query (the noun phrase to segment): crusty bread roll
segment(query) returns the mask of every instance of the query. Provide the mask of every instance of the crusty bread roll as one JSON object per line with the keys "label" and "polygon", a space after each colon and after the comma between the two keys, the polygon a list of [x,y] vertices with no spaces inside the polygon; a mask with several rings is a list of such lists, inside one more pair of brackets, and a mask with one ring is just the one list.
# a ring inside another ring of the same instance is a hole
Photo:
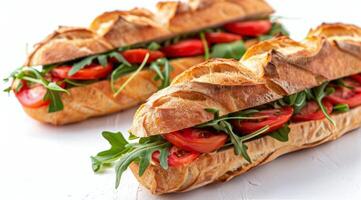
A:
{"label": "crusty bread roll", "polygon": [[[33,52],[29,55],[25,66],[32,66],[59,63],[112,50],[118,47],[170,38],[176,35],[196,31],[204,28],[216,26],[231,21],[268,17],[274,10],[263,0],[214,0],[210,1],[196,0],[191,0],[187,3],[177,2],[162,2],[158,4],[158,13],[153,13],[148,10],[138,8],[128,11],[117,11],[107,12],[95,18],[89,28],[61,27],[35,46]],[[83,87],[69,88],[70,95],[62,94],[61,98],[64,104],[64,110],[49,114],[46,107],[34,109],[24,107],[25,111],[32,117],[42,122],[59,125],[81,121],[91,117],[104,115],[123,110],[145,101],[150,95],[156,91],[159,83],[153,80],[154,74],[151,70],[142,70],[115,99],[111,90],[109,81],[100,81]],[[189,67],[204,61],[203,57],[192,57],[173,60],[170,62],[174,68],[173,77]],[[125,81],[129,76],[124,76],[118,80],[119,85]],[[251,44],[252,40],[245,44]]]}
{"label": "crusty bread roll", "polygon": [[128,11],[115,11],[103,13],[94,19],[89,28],[61,27],[41,42],[36,45],[32,53],[29,55],[25,66],[32,66],[59,63],[112,50],[119,47],[168,38],[185,33],[193,32],[198,30],[223,24],[230,21],[243,20],[267,17],[273,12],[272,8],[263,0],[213,0],[209,1],[201,0],[189,0],[189,3],[175,2],[161,2],[157,5],[158,9],[157,13],[153,13],[148,10],[138,8]]}
{"label": "crusty bread roll", "polygon": [[[170,86],[152,95],[147,102],[138,109],[134,118],[131,132],[140,137],[163,134],[197,125],[212,119],[214,114],[205,111],[204,108],[216,108],[223,115],[271,102],[280,98],[318,85],[327,80],[332,80],[361,72],[361,29],[355,26],[339,24],[329,25],[325,24],[311,31],[303,42],[296,42],[284,36],[265,41],[252,46],[248,49],[240,61],[225,59],[213,59],[197,65],[177,76]],[[176,118],[178,123],[173,123]]]}
{"label": "crusty bread roll", "polygon": [[[340,24],[324,24],[311,31],[303,42],[296,42],[286,37],[281,37],[259,43],[250,48],[240,61],[221,59],[210,60],[188,69],[177,77],[170,86],[152,95],[147,102],[140,107],[135,115],[131,132],[140,137],[163,134],[195,126],[213,119],[213,114],[206,112],[204,108],[213,108],[220,111],[220,115],[224,115],[241,110],[272,102],[285,96],[296,93],[305,89],[315,87],[328,80],[333,80],[361,72],[361,29],[355,26]],[[332,125],[327,119],[290,124],[289,142],[280,142],[268,136],[247,142],[248,150],[252,163],[248,163],[242,156],[234,155],[234,148],[203,154],[191,164],[166,170],[156,165],[151,165],[141,177],[138,176],[138,164],[132,163],[131,168],[138,181],[155,194],[185,191],[191,190],[216,181],[226,181],[249,170],[254,167],[268,162],[286,153],[315,146],[338,138],[347,132],[361,126],[361,107],[356,107],[348,112],[340,114],[331,114],[337,125]]]}

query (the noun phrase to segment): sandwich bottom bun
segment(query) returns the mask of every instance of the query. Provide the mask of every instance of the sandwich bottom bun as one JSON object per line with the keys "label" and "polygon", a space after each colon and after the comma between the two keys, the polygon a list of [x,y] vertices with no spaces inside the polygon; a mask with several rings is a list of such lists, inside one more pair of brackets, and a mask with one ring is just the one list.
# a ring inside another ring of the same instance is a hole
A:
{"label": "sandwich bottom bun", "polygon": [[249,163],[241,156],[234,155],[234,148],[225,149],[221,151],[202,155],[192,163],[181,167],[171,168],[164,170],[159,166],[151,165],[140,178],[138,174],[139,165],[133,162],[130,167],[133,173],[141,184],[151,191],[151,193],[159,195],[160,194],[175,192],[183,192],[198,188],[211,183],[227,181],[238,175],[242,174],[255,167],[269,162],[284,154],[291,152],[316,146],[336,139],[348,132],[361,126],[361,105],[344,113],[333,114],[332,117],[336,123],[335,127],[326,119],[315,121],[311,121],[299,123],[293,123],[289,125],[291,130],[289,134],[289,141],[285,142],[281,142],[268,136],[263,137],[246,143],[248,147],[248,153],[253,163]]}

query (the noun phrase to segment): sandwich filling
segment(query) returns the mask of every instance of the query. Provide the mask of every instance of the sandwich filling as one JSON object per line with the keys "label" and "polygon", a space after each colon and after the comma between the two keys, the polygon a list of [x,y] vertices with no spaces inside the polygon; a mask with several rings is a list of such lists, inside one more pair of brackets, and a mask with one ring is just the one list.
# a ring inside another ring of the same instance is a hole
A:
{"label": "sandwich filling", "polygon": [[202,154],[215,152],[230,148],[234,148],[234,153],[242,157],[248,162],[252,162],[252,158],[247,154],[247,142],[258,139],[262,137],[270,137],[281,142],[287,142],[290,130],[289,125],[295,123],[318,120],[327,118],[331,124],[336,125],[331,116],[333,114],[341,112],[346,112],[353,108],[361,105],[361,74],[358,74],[332,81],[325,82],[320,86],[302,91],[267,104],[223,116],[219,116],[219,110],[212,108],[207,108],[206,111],[214,114],[214,119],[205,123],[192,127],[162,135],[139,138],[130,133],[129,140],[138,140],[133,143],[129,143],[120,132],[115,133],[109,132],[103,132],[103,136],[111,145],[110,149],[99,153],[92,158],[92,166],[94,171],[97,172],[107,167],[111,164],[115,164],[116,176],[116,186],[117,188],[122,174],[133,161],[139,163],[139,176],[142,176],[146,169],[151,165],[158,165],[166,170],[170,167],[179,167],[187,165],[195,160]]}
{"label": "sandwich filling", "polygon": [[[179,36],[165,41],[140,44],[119,48],[113,51],[78,59],[64,63],[53,64],[36,67],[20,67],[4,80],[8,81],[12,80],[11,86],[4,91],[8,92],[13,91],[19,101],[24,107],[31,108],[39,108],[44,106],[48,106],[48,112],[55,112],[63,110],[64,106],[61,99],[61,93],[69,93],[69,89],[75,87],[79,87],[99,81],[104,80],[109,80],[115,97],[119,94],[134,77],[142,70],[147,68],[155,72],[154,80],[158,81],[159,90],[170,85],[170,75],[172,68],[169,60],[173,59],[187,57],[199,56],[203,55],[205,59],[212,58],[227,58],[240,59],[250,44],[267,39],[279,34],[288,35],[288,34],[281,24],[267,19],[251,21],[235,22],[227,24],[222,27],[214,28]],[[119,78],[129,74],[126,81],[119,86],[115,83]]]}

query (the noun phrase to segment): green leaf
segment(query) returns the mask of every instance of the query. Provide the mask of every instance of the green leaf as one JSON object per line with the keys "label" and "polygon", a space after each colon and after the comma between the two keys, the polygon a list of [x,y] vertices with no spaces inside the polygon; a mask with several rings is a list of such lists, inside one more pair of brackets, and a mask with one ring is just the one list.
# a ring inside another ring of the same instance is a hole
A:
{"label": "green leaf", "polygon": [[78,72],[78,71],[82,69],[86,66],[91,64],[92,63],[94,59],[98,57],[96,54],[95,56],[91,56],[84,58],[77,62],[73,64],[71,69],[68,73],[69,76],[71,76]]}
{"label": "green leaf", "polygon": [[334,106],[333,109],[334,112],[346,112],[350,110],[349,106],[347,105],[349,104],[338,104]]}
{"label": "green leaf", "polygon": [[154,152],[155,151],[145,151],[144,153],[143,151],[141,158],[140,157],[139,168],[138,175],[141,176],[143,175],[145,171],[148,167],[150,163],[151,157]]}
{"label": "green leaf", "polygon": [[99,171],[103,166],[104,164],[109,163],[110,163],[119,157],[126,149],[127,151],[126,146],[128,143],[120,132],[113,133],[114,132],[103,131],[102,136],[108,141],[111,146],[111,148],[105,151],[99,152],[96,156],[92,157],[91,156],[92,162],[92,167],[94,171],[95,172]]}
{"label": "green leaf", "polygon": [[149,53],[147,53],[143,61],[136,71],[120,86],[114,94],[113,96],[116,97],[126,86],[140,71],[144,68],[146,64],[149,57]]}
{"label": "green leaf", "polygon": [[111,85],[112,90],[115,94],[116,90],[115,85],[115,81],[121,77],[122,76],[130,73],[136,71],[137,68],[132,66],[129,66],[125,64],[122,64],[114,70],[111,75],[111,81],[110,79]]}
{"label": "green leaf", "polygon": [[10,93],[11,91],[11,87],[12,86],[8,87],[2,91],[5,92]]}
{"label": "green leaf", "polygon": [[273,138],[281,142],[287,142],[289,139],[288,134],[289,136],[290,130],[290,129],[286,123],[284,126],[276,131],[273,132],[269,134],[268,135]]}
{"label": "green leaf", "polygon": [[60,94],[56,91],[51,90],[47,90],[47,92],[45,96],[44,97],[45,100],[50,100],[50,103],[48,107],[48,112],[50,113],[57,112],[63,110],[64,107],[62,102]]}
{"label": "green leaf", "polygon": [[339,80],[335,80],[334,83],[338,86],[347,88],[351,90],[355,89],[354,88],[354,87],[345,83],[343,79],[337,79]]}
{"label": "green leaf", "polygon": [[164,148],[159,150],[160,152],[160,164],[163,169],[167,170],[168,168],[168,162],[169,148]]}
{"label": "green leaf", "polygon": [[[169,62],[166,58],[161,58],[151,63],[150,68],[151,70],[155,71],[156,75],[154,78],[154,80],[161,80],[161,84],[158,88],[158,89],[162,89],[170,85],[170,73],[173,69]],[[162,70],[161,67],[161,66],[163,66]]]}
{"label": "green leaf", "polygon": [[268,35],[274,36],[278,34],[285,35],[285,36],[289,36],[289,33],[282,24],[275,22],[277,23],[274,23],[273,22],[272,27]]}
{"label": "green leaf", "polygon": [[241,145],[240,148],[241,146],[240,151],[240,153],[245,159],[246,160],[250,163],[251,163],[251,159],[247,152],[248,148],[244,143],[239,144]]}
{"label": "green leaf", "polygon": [[128,139],[130,140],[134,140],[139,139],[139,137],[134,135],[131,133],[130,132]]}
{"label": "green leaf", "polygon": [[152,42],[148,45],[147,49],[152,50],[150,51],[155,51],[161,48],[161,45],[156,42]]}
{"label": "green leaf", "polygon": [[159,141],[151,143],[147,143],[143,145],[139,144],[132,150],[121,156],[115,167],[116,173],[116,188],[119,186],[120,180],[123,173],[129,166],[132,162],[138,159],[142,159],[141,160],[139,172],[143,172],[144,174],[145,169],[149,166],[152,152],[157,151],[159,151],[164,148],[168,148],[170,145],[169,143],[164,141]]}
{"label": "green leaf", "polygon": [[156,80],[160,80],[158,79],[164,80],[164,78],[163,74],[161,70],[161,68],[158,64],[157,62],[152,62],[150,66],[150,69],[154,71],[156,74],[155,78],[153,79]]}
{"label": "green leaf", "polygon": [[317,102],[322,111],[327,119],[335,126],[336,124],[335,122],[327,112],[326,108],[325,107],[322,102],[323,98],[327,96],[328,94],[329,93],[333,91],[329,90],[326,91],[326,87],[328,86],[329,82],[326,82],[322,84],[322,85],[312,89],[312,92],[316,102]]}
{"label": "green leaf", "polygon": [[108,57],[112,57],[116,59],[117,59],[117,61],[128,66],[131,66],[131,64],[118,52],[113,51],[113,52],[108,53]]}
{"label": "green leaf", "polygon": [[54,82],[50,82],[46,87],[48,89],[54,91],[60,92],[64,92],[69,94],[69,92],[65,89],[61,87]]}
{"label": "green leaf", "polygon": [[205,34],[204,32],[200,32],[200,38],[204,47],[204,53],[205,51],[204,56],[204,57],[206,60],[209,59],[210,56],[208,43],[206,39]]}
{"label": "green leaf", "polygon": [[97,58],[98,62],[104,67],[106,67],[108,64],[108,56],[106,55],[99,55]]}
{"label": "green leaf", "polygon": [[239,59],[242,57],[246,50],[246,48],[243,42],[241,41],[236,41],[234,42],[221,44],[217,44],[212,47],[212,49],[210,57],[217,58],[228,58]]}

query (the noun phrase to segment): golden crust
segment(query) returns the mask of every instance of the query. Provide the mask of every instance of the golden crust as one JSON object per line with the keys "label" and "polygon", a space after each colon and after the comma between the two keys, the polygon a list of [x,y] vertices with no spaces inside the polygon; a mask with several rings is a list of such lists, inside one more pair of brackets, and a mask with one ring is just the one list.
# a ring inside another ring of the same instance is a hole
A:
{"label": "golden crust", "polygon": [[100,53],[115,48],[104,39],[88,29],[72,27],[58,27],[60,28],[41,42],[36,45],[32,53],[28,57],[27,62],[23,65],[28,66],[43,65],[56,63],[68,61],[77,58],[87,56],[91,54]]}
{"label": "golden crust", "polygon": [[180,2],[161,2],[157,4],[158,12],[160,21],[167,26],[170,31],[177,33],[199,30],[209,27],[217,26],[217,25],[232,21],[246,19],[268,17],[274,10],[263,0],[190,0],[188,4]]}
{"label": "golden crust", "polygon": [[[58,63],[73,60],[79,58],[112,50],[119,47],[146,42],[153,40],[159,40],[172,37],[177,34],[199,30],[201,28],[211,27],[232,20],[239,20],[251,18],[258,18],[265,17],[272,13],[270,6],[264,0],[214,0],[210,1],[200,0],[191,0],[186,4],[180,4],[187,9],[178,10],[178,2],[169,3],[171,2],[160,3],[157,7],[162,7],[159,12],[155,14],[145,9],[138,8],[128,11],[117,11],[107,12],[96,17],[88,29],[84,28],[60,28],[37,45],[29,56],[25,65],[30,66],[42,65]],[[165,12],[165,8],[172,8]],[[173,10],[176,13],[172,14]]]}
{"label": "golden crust", "polygon": [[[149,70],[142,70],[125,88],[117,97],[114,97],[109,81],[107,80],[97,82],[81,87],[76,87],[69,89],[70,95],[66,94],[62,94],[61,98],[64,105],[64,110],[53,113],[48,113],[48,108],[47,106],[35,109],[23,107],[27,114],[39,121],[56,125],[60,125],[72,123],[84,120],[91,117],[100,116],[120,111],[136,105],[145,101],[150,95],[158,90],[159,82],[153,80],[155,75],[153,71]],[[174,69],[171,74],[171,79],[186,69],[200,62],[204,61],[203,57],[194,57],[192,58],[184,58],[172,60],[171,64]],[[130,75],[124,76],[117,80],[116,84],[118,87],[128,79]]]}
{"label": "golden crust", "polygon": [[185,166],[163,170],[160,166],[152,165],[146,170],[142,177],[138,177],[138,164],[132,163],[130,167],[139,182],[147,188],[154,194],[161,194],[173,192],[182,192],[191,190],[214,182],[227,181],[254,168],[254,167],[265,164],[284,154],[295,151],[316,146],[337,139],[349,131],[361,126],[361,107],[357,107],[345,113],[331,115],[337,124],[334,126],[326,119],[322,120],[291,124],[290,126],[289,141],[285,142],[281,142],[267,136],[251,141],[247,143],[249,153],[252,163],[248,163],[242,156],[238,156],[234,154],[234,149],[230,148],[222,151],[208,154],[204,154],[190,164]]}
{"label": "golden crust", "polygon": [[[359,41],[361,36],[360,32],[355,32],[351,37],[346,30],[358,28],[354,26],[336,24],[337,30],[337,38],[334,33],[331,39],[327,37],[330,33],[325,34],[323,30],[332,30],[332,24],[319,26],[315,31],[311,31],[306,40],[300,43],[285,37],[280,37],[267,41],[261,42],[250,47],[239,62],[225,59],[217,59],[200,64],[186,71],[178,76],[169,87],[156,93],[136,111],[132,126],[132,133],[140,137],[163,134],[197,125],[212,119],[213,115],[205,111],[205,108],[214,108],[219,110],[222,115],[253,107],[274,101],[284,96],[292,94],[305,89],[317,86],[327,80],[332,80],[361,72],[361,57],[359,49],[361,45]],[[340,48],[341,44],[350,48]],[[172,120],[177,118],[177,124]]]}

